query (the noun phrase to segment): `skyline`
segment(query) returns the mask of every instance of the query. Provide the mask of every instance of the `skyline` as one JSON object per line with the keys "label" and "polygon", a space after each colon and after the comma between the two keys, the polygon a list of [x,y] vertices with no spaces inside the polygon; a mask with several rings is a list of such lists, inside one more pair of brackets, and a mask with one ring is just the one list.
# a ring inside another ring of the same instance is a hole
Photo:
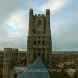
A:
{"label": "skyline", "polygon": [[[76,0],[38,0],[40,1],[36,0],[13,0],[15,1],[10,0],[6,0],[6,3],[4,0],[2,1],[0,0],[1,5],[0,10],[0,27],[1,25],[0,32],[0,48],[8,47],[17,48],[26,48],[26,45],[27,41],[26,43],[28,32],[27,34],[28,30],[28,17],[29,9],[32,8],[34,9],[34,13],[44,13],[42,14],[46,13],[42,11],[46,11],[43,9],[49,8],[51,12],[51,17],[50,21],[51,23],[50,27],[51,25],[52,36],[53,44],[52,42],[53,48],[53,50],[56,51],[78,51],[78,36],[77,38],[78,30],[78,22],[77,22],[78,20],[77,11],[78,13],[77,9],[78,5],[77,4],[78,1]],[[3,4],[5,5],[2,5]]]}

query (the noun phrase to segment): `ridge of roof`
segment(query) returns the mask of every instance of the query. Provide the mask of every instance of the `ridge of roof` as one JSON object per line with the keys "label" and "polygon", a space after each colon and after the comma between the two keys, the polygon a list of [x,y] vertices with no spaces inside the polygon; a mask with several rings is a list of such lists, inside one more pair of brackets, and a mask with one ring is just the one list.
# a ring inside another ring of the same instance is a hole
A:
{"label": "ridge of roof", "polygon": [[49,74],[48,70],[40,57],[38,57],[33,64],[29,65],[27,69],[18,77],[20,78],[49,78]]}

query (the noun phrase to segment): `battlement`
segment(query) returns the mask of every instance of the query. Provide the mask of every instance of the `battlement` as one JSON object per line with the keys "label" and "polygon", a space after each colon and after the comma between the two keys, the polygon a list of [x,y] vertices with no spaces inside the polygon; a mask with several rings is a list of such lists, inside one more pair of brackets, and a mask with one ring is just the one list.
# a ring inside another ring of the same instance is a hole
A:
{"label": "battlement", "polygon": [[4,48],[4,51],[18,51],[18,49],[16,48]]}
{"label": "battlement", "polygon": [[37,17],[41,16],[39,17],[44,16],[50,16],[50,9],[46,9],[46,14],[35,14],[33,11],[33,9],[30,9],[30,13],[29,11],[30,16],[39,16]]}
{"label": "battlement", "polygon": [[32,16],[43,17],[47,15],[44,14],[35,14]]}
{"label": "battlement", "polygon": [[8,52],[11,51],[9,52],[14,51],[25,51],[26,53],[26,49],[14,48],[0,48],[0,52],[5,52],[6,51]]}

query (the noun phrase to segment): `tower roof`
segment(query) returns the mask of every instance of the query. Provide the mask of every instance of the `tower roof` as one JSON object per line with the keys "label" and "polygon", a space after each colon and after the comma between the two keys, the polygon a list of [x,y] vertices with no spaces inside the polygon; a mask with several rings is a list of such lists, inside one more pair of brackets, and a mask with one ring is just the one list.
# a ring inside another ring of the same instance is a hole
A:
{"label": "tower roof", "polygon": [[40,57],[38,57],[34,63],[28,66],[28,68],[21,74],[19,78],[49,78],[49,74],[48,70]]}

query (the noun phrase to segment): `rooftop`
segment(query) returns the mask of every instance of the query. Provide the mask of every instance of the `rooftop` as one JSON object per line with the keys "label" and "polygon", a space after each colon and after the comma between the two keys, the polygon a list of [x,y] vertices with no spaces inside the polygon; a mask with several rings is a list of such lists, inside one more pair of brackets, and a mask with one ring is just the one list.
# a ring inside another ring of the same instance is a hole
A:
{"label": "rooftop", "polygon": [[28,68],[18,77],[21,78],[49,78],[49,74],[48,70],[40,57],[38,57],[34,63],[28,66]]}

